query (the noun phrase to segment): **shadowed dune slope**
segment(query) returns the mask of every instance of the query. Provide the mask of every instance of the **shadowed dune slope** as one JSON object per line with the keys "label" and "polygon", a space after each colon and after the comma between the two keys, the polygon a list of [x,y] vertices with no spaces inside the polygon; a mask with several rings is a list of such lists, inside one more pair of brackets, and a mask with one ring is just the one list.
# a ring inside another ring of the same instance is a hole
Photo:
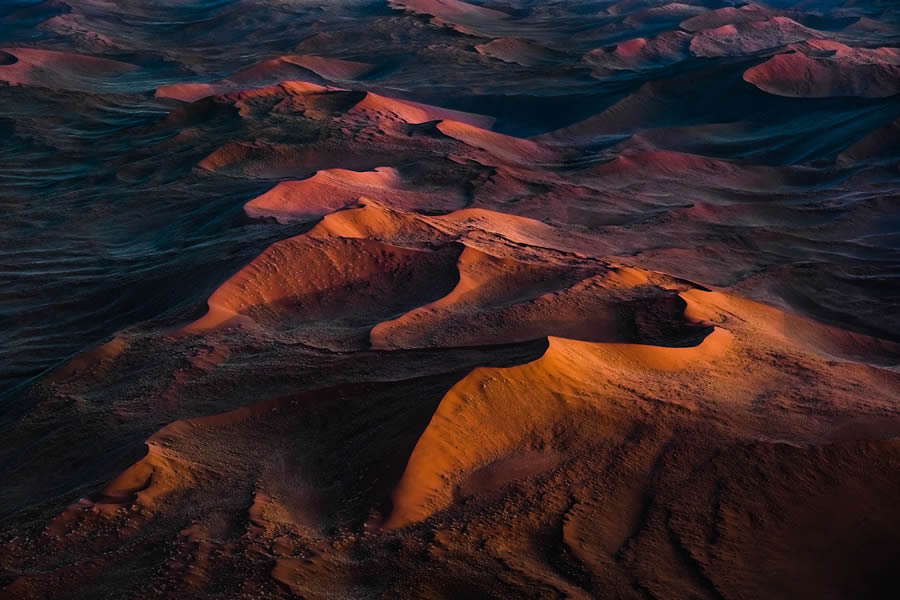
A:
{"label": "shadowed dune slope", "polygon": [[896,599],[900,493],[900,21],[894,3],[877,0],[589,0],[65,0],[6,0],[0,11],[0,600],[462,599],[827,600]]}
{"label": "shadowed dune slope", "polygon": [[747,71],[744,75],[744,79],[765,91],[782,96],[800,97],[860,96],[865,97],[885,97],[900,94],[900,50],[893,48],[880,48],[874,49],[852,48],[836,42],[812,41],[805,46],[798,46],[794,52],[775,56],[764,63]]}

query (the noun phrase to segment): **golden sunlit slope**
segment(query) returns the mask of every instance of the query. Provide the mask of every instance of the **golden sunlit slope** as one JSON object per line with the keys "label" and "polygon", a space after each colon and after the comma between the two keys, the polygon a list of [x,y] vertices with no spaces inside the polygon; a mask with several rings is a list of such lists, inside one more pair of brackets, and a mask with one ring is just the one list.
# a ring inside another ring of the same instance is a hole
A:
{"label": "golden sunlit slope", "polygon": [[0,9],[0,450],[0,599],[553,599],[702,600],[895,598],[900,524],[900,299],[896,292],[900,203],[897,19],[888,3],[866,0],[733,5],[729,2],[476,0],[204,1],[13,0]]}

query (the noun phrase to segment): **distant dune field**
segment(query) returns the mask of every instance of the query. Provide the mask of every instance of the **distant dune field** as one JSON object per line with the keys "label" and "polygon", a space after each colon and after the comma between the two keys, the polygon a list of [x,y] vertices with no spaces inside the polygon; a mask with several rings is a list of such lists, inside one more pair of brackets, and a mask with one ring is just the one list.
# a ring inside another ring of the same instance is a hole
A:
{"label": "distant dune field", "polygon": [[10,0],[0,10],[0,599],[428,599],[843,600],[896,598],[900,515],[900,10],[881,0],[684,0],[195,0]]}

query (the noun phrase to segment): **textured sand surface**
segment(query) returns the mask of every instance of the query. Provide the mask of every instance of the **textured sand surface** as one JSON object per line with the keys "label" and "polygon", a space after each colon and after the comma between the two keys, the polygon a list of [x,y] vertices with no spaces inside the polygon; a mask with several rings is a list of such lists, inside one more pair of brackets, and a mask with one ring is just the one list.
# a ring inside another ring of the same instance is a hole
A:
{"label": "textured sand surface", "polygon": [[433,599],[586,598],[684,600],[896,598],[900,533],[900,14],[889,1],[775,0],[768,4],[720,0],[352,0],[312,2],[304,0],[13,0],[0,6],[0,576],[0,599]]}

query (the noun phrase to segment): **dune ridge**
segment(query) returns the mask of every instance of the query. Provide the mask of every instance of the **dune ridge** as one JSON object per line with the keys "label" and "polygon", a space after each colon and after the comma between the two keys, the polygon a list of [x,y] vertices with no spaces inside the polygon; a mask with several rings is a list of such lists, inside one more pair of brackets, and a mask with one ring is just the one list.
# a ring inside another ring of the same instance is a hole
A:
{"label": "dune ridge", "polygon": [[389,0],[388,4],[392,8],[430,17],[432,22],[439,25],[445,25],[465,33],[472,32],[478,32],[481,28],[495,26],[497,22],[508,19],[509,15],[501,11],[458,0]]}
{"label": "dune ridge", "polygon": [[0,65],[0,80],[12,85],[33,86],[71,90],[89,91],[97,87],[112,86],[115,77],[140,70],[136,65],[111,59],[58,51],[27,48],[4,48],[0,50],[5,58]]}
{"label": "dune ridge", "polygon": [[886,97],[900,93],[900,52],[895,48],[878,48],[874,49],[852,48],[838,42],[822,41],[810,41],[803,45],[793,46],[793,52],[776,55],[764,63],[744,72],[744,80],[767,92],[783,96],[814,98],[841,96]]}
{"label": "dune ridge", "polygon": [[896,292],[900,222],[898,22],[890,4],[876,0],[781,0],[775,3],[649,0],[602,2],[507,0],[177,1],[15,0],[0,7],[0,325],[0,600],[62,599],[399,598],[701,600],[894,598],[900,492],[900,300]]}
{"label": "dune ridge", "polygon": [[433,192],[417,190],[402,178],[397,170],[389,167],[379,167],[373,171],[360,172],[337,169],[320,171],[307,180],[281,182],[271,190],[247,203],[244,208],[249,217],[272,217],[282,223],[298,220],[318,218],[340,209],[353,205],[362,199],[385,202],[402,209],[429,208],[455,208],[464,203],[463,199],[446,193],[439,195]]}
{"label": "dune ridge", "polygon": [[158,87],[155,93],[157,97],[174,99],[186,102],[193,102],[209,96],[228,94],[250,88],[259,88],[287,81],[306,81],[310,83],[321,83],[325,81],[335,81],[339,82],[356,79],[374,70],[375,66],[367,63],[310,55],[285,55],[249,67],[220,80],[207,83],[179,83]]}
{"label": "dune ridge", "polygon": [[490,128],[494,121],[493,117],[468,113],[412,102],[390,98],[369,92],[364,98],[350,110],[355,113],[366,113],[368,112],[395,117],[409,124],[420,124],[432,121],[448,119],[471,125],[475,127]]}

